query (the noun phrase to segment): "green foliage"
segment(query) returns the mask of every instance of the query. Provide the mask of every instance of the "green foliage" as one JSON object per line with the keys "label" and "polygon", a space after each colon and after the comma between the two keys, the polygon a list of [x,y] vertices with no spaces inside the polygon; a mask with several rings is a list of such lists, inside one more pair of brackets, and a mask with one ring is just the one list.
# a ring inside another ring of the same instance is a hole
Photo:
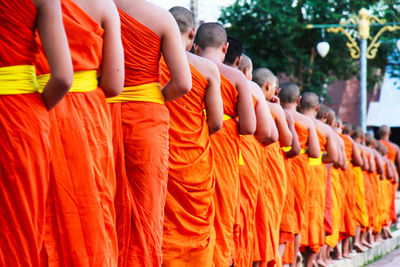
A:
{"label": "green foliage", "polygon": [[[400,0],[380,0],[292,0],[288,1],[278,0],[237,0],[234,4],[222,10],[220,21],[228,28],[228,33],[237,37],[241,40],[245,48],[245,53],[251,57],[255,68],[260,67],[268,67],[275,73],[285,73],[290,77],[291,81],[297,83],[303,90],[312,91],[322,95],[326,94],[324,84],[343,79],[347,79],[359,74],[359,62],[352,59],[346,45],[347,39],[342,34],[325,33],[325,41],[329,42],[331,48],[329,53],[325,58],[321,58],[316,51],[316,44],[322,40],[322,34],[321,29],[305,29],[306,24],[337,24],[343,18],[347,19],[356,14],[363,7],[367,8],[380,18],[385,18],[389,21],[400,21]],[[387,63],[387,56],[395,47],[393,40],[396,33],[385,33],[384,41],[379,49],[376,59],[368,61],[368,87],[372,89],[381,78]],[[371,35],[374,36],[378,29],[377,27],[371,27]],[[352,31],[353,37],[357,37],[357,30]],[[396,36],[400,36],[399,31]]]}

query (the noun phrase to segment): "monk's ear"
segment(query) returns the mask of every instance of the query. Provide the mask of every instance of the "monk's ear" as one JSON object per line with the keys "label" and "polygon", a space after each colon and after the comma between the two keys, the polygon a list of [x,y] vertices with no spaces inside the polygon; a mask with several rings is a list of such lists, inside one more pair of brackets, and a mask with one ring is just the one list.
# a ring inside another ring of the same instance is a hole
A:
{"label": "monk's ear", "polygon": [[194,44],[194,51],[196,55],[199,55],[199,46],[196,44]]}
{"label": "monk's ear", "polygon": [[300,101],[302,96],[299,96],[296,102],[297,105],[299,105]]}
{"label": "monk's ear", "polygon": [[319,104],[318,104],[315,109],[315,113],[318,113],[320,106]]}
{"label": "monk's ear", "polygon": [[193,40],[195,36],[196,32],[196,30],[194,27],[193,29],[189,31],[188,36],[189,40]]}
{"label": "monk's ear", "polygon": [[222,50],[224,54],[226,54],[228,50],[229,44],[228,42],[224,43],[222,46]]}
{"label": "monk's ear", "polygon": [[234,65],[235,67],[239,67],[240,64],[242,60],[242,56],[240,56],[235,60]]}

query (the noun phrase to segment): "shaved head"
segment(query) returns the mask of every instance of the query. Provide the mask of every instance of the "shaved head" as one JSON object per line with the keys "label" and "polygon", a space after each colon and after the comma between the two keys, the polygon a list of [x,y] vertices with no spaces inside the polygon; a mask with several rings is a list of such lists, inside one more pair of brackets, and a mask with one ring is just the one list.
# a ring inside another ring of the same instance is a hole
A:
{"label": "shaved head", "polygon": [[242,54],[242,58],[241,62],[239,66],[239,70],[243,71],[246,68],[252,68],[252,63],[251,59],[247,56],[248,55]]}
{"label": "shaved head", "polygon": [[227,52],[225,56],[224,64],[226,64],[232,66],[238,58],[242,55],[243,49],[242,43],[236,37],[232,36],[228,36],[227,39],[227,40],[229,44]]}
{"label": "shaved head", "polygon": [[227,36],[225,28],[219,23],[215,22],[211,22],[213,23],[204,23],[198,28],[196,36],[194,42],[202,49],[209,47],[217,48],[223,45],[227,42]]}
{"label": "shaved head", "polygon": [[365,142],[367,146],[370,146],[375,147],[376,143],[374,136],[370,133],[366,133],[365,136]]}
{"label": "shaved head", "polygon": [[353,127],[352,126],[350,123],[346,122],[344,122],[343,125],[344,126],[343,129],[342,133],[346,135],[350,135]]}
{"label": "shaved head", "polygon": [[305,111],[308,110],[312,110],[316,108],[319,104],[319,96],[312,92],[306,92],[304,93],[303,93],[299,104],[301,109]]}
{"label": "shaved head", "polygon": [[189,10],[181,6],[174,6],[176,7],[172,7],[169,11],[177,22],[181,34],[184,34],[191,30],[195,28],[195,23],[193,13]]}
{"label": "shaved head", "polygon": [[251,79],[261,87],[263,87],[267,82],[271,82],[271,83],[276,81],[275,75],[268,69],[266,68],[259,68],[253,71],[253,79]]}
{"label": "shaved head", "polygon": [[355,128],[352,133],[352,135],[351,135],[353,139],[357,139],[361,137],[362,137],[363,133],[362,129],[360,128],[362,127],[355,127]]}
{"label": "shaved head", "polygon": [[281,89],[279,93],[279,98],[282,104],[283,103],[295,103],[300,95],[300,90],[298,86],[296,84],[292,83],[284,83],[283,85],[282,83]]}
{"label": "shaved head", "polygon": [[382,138],[387,135],[390,135],[390,127],[386,125],[384,125],[379,128],[377,133],[380,138]]}
{"label": "shaved head", "polygon": [[328,107],[327,108],[327,122],[329,125],[333,125],[332,124],[335,120],[336,119],[336,115],[334,110]]}
{"label": "shaved head", "polygon": [[324,118],[327,114],[327,107],[324,105],[322,104],[321,103],[317,113],[316,118],[319,119],[319,120]]}

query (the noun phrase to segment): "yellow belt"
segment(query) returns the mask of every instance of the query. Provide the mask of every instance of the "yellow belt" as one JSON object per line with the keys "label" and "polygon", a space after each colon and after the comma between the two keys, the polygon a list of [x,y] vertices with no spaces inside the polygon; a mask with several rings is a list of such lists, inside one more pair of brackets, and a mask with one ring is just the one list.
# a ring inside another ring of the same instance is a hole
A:
{"label": "yellow belt", "polygon": [[[88,70],[86,71],[75,71],[73,75],[73,83],[69,91],[70,92],[90,92],[95,90],[98,88],[97,71],[95,70]],[[39,86],[38,90],[41,94],[50,78],[50,74],[45,74],[37,76]]]}
{"label": "yellow belt", "polygon": [[322,155],[319,156],[321,157],[315,158],[311,158],[310,156],[309,161],[309,165],[322,165]]}
{"label": "yellow belt", "polygon": [[35,67],[31,65],[17,65],[15,66],[0,67],[0,95],[10,95],[23,94],[36,93],[38,86],[37,82],[36,75]]}
{"label": "yellow belt", "polygon": [[143,102],[150,102],[154,103],[165,104],[165,100],[159,83],[147,83],[149,84],[144,84],[136,86],[124,87],[124,88],[121,94],[115,97],[106,99],[108,103],[117,103],[134,101]]}
{"label": "yellow belt", "polygon": [[223,116],[223,121],[227,121],[228,120],[233,119],[233,117],[225,114]]}
{"label": "yellow belt", "polygon": [[[286,147],[282,147],[282,150],[285,152],[287,152],[291,150],[293,148],[290,146]],[[306,154],[307,152],[305,148],[302,148],[300,152],[300,154]]]}

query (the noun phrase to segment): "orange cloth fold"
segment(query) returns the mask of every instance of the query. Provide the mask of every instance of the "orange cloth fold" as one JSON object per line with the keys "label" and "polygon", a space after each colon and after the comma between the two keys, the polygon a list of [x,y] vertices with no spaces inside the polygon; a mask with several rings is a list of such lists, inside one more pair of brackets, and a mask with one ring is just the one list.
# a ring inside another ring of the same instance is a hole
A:
{"label": "orange cloth fold", "polygon": [[[41,95],[36,93],[5,95],[4,88],[0,86],[0,136],[1,142],[0,165],[0,215],[0,223],[1,227],[0,236],[0,266],[40,266],[39,254],[42,247],[45,230],[45,208],[49,185],[50,146],[49,142],[50,126],[49,115],[43,103]],[[37,10],[32,0],[13,1],[5,0],[0,2],[0,68],[24,65],[33,66],[37,50],[35,38],[37,21]],[[4,85],[13,87],[13,81],[7,85],[8,77],[0,77]],[[25,88],[10,88],[18,91]],[[33,93],[36,86],[31,88]],[[37,77],[33,75],[33,80]]]}
{"label": "orange cloth fold", "polygon": [[[324,243],[324,217],[325,203],[326,187],[327,171],[326,167],[322,162],[313,164],[311,160],[310,165],[310,179],[308,197],[308,205],[306,227],[302,228],[301,237],[301,247],[309,247],[314,253],[318,253],[320,248]],[[326,142],[326,138],[317,130],[318,137],[321,151],[325,151]]]}
{"label": "orange cloth fold", "polygon": [[239,167],[240,187],[240,196],[239,200],[240,210],[239,223],[238,221],[239,232],[235,240],[235,252],[234,263],[238,266],[251,266],[253,259],[252,257],[257,230],[255,217],[258,195],[258,190],[260,185],[261,167],[261,152],[263,148],[254,135],[248,135],[246,136],[240,136],[240,150],[243,156],[244,164]]}
{"label": "orange cloth fold", "polygon": [[324,227],[325,235],[329,235],[333,233],[333,228],[332,223],[333,225],[332,208],[332,191],[331,170],[331,166],[327,166],[327,170],[326,189],[325,205],[324,216]]}
{"label": "orange cloth fold", "polygon": [[[100,88],[89,92],[69,93],[50,113],[52,130],[51,135],[52,157],[50,177],[50,191],[47,206],[48,215],[46,221],[47,228],[42,256],[43,265],[59,266],[117,264],[117,257],[118,251],[115,224],[114,198],[116,185],[112,147],[112,134],[110,113],[103,92]],[[103,35],[104,31],[101,26],[72,1],[68,0],[62,0],[63,21],[68,39],[74,71],[99,70],[102,61]],[[42,48],[35,64],[39,75],[50,73]]]}
{"label": "orange cloth fold", "polygon": [[355,187],[356,193],[356,220],[358,225],[364,228],[368,227],[368,216],[365,198],[366,200],[365,193],[364,179],[363,172],[361,168],[362,167],[353,167],[353,172],[355,180],[356,188]]}
{"label": "orange cloth fold", "polygon": [[[115,203],[119,255],[118,266],[160,266],[162,262],[162,243],[164,210],[166,197],[168,174],[168,141],[169,113],[165,105],[149,102],[128,101],[119,103],[113,103],[109,105],[112,113],[114,150],[116,166],[117,184]],[[152,83],[159,83],[160,76],[161,38],[149,29],[119,9],[121,24],[121,34],[125,58],[125,87],[136,86]]]}
{"label": "orange cloth fold", "polygon": [[[169,143],[169,167],[167,193],[163,231],[163,266],[212,266],[212,257],[215,243],[214,218],[214,206],[213,195],[215,187],[214,162],[209,135],[207,122],[203,111],[205,91],[208,85],[207,81],[195,67],[190,65],[192,77],[192,88],[190,92],[179,98],[166,104],[170,114]],[[170,74],[164,60],[161,60],[161,87],[170,80]]]}
{"label": "orange cloth fold", "polygon": [[341,214],[340,216],[341,211],[342,201],[341,194],[342,196],[341,189],[339,170],[333,167],[331,169],[332,195],[332,234],[325,237],[325,243],[331,247],[333,247],[332,248],[336,246],[339,240],[340,222]]}
{"label": "orange cloth fold", "polygon": [[239,181],[239,138],[238,127],[236,119],[236,106],[238,93],[234,86],[228,79],[221,75],[221,94],[223,102],[224,113],[233,119],[225,120],[221,129],[210,137],[211,142],[214,155],[216,184],[214,196],[215,206],[215,216],[214,225],[216,233],[216,242],[214,250],[213,259],[215,266],[228,266],[234,253],[234,230],[235,220],[237,213],[240,186]]}

